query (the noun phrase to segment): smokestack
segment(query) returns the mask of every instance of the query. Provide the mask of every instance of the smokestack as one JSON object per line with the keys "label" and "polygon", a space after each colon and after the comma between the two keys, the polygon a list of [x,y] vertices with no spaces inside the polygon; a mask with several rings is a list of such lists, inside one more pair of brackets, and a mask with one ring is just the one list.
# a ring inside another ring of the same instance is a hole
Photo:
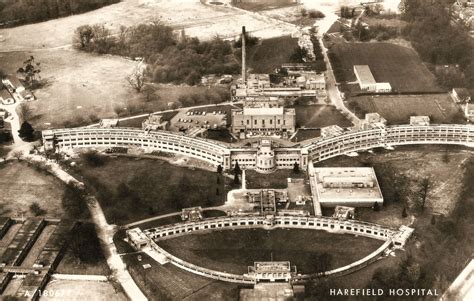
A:
{"label": "smokestack", "polygon": [[246,39],[245,35],[246,31],[245,30],[245,26],[242,26],[242,38],[241,36],[242,44],[242,79],[244,84],[246,84]]}

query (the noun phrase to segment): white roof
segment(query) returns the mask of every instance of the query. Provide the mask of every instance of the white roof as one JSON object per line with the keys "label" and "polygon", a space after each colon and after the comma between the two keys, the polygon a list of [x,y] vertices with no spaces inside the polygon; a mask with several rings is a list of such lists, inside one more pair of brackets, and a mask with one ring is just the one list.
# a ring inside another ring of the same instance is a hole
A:
{"label": "white roof", "polygon": [[376,83],[376,89],[378,89],[391,90],[391,86],[389,82],[383,82],[381,83]]}
{"label": "white roof", "polygon": [[284,109],[283,107],[271,108],[250,108],[244,107],[243,110],[244,115],[283,115],[284,113]]}

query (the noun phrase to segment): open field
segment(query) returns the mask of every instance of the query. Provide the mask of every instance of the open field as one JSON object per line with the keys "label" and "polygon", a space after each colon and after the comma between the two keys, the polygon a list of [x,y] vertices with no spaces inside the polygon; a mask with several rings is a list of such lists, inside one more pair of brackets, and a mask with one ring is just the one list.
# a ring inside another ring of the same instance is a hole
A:
{"label": "open field", "polygon": [[242,24],[246,25],[248,30],[254,35],[265,38],[280,36],[291,31],[293,26],[272,22],[244,11],[228,7],[209,5],[204,5],[198,0],[180,0],[178,6],[174,0],[124,0],[119,3],[86,13],[44,22],[7,29],[1,29],[0,34],[6,39],[2,42],[2,50],[6,51],[15,50],[63,47],[71,44],[72,37],[75,29],[79,26],[86,24],[104,23],[114,33],[119,31],[120,25],[128,26],[153,20],[158,20],[179,30],[184,29],[187,35],[195,36],[201,39],[209,39],[217,35],[224,37],[233,37],[239,34]]}
{"label": "open field", "polygon": [[338,82],[349,81],[349,82],[356,81],[356,77],[353,71],[353,65],[369,65],[372,73],[377,82],[389,82],[394,92],[437,92],[441,91],[437,84],[434,76],[423,63],[416,52],[412,49],[388,43],[336,43],[329,49],[329,53],[333,53],[337,57],[339,62],[331,61]]}
{"label": "open field", "polygon": [[46,210],[46,216],[59,218],[63,216],[64,212],[61,204],[61,200],[65,186],[53,176],[36,170],[22,162],[11,161],[9,162],[0,164],[0,215],[20,216],[23,214],[26,216],[33,216],[33,212],[30,212],[29,207],[33,202],[37,202],[42,209]]}
{"label": "open field", "polygon": [[301,171],[298,173],[294,173],[292,169],[281,169],[269,174],[262,174],[252,170],[246,170],[246,180],[248,189],[267,188],[283,189],[288,187],[288,178],[304,178],[306,174]]}
{"label": "open field", "polygon": [[34,55],[36,60],[41,63],[42,69],[41,76],[49,81],[45,87],[34,92],[38,100],[27,105],[32,109],[34,117],[31,121],[36,128],[58,127],[69,122],[76,122],[83,120],[100,117],[114,117],[114,106],[125,107],[131,104],[136,104],[140,101],[138,95],[129,87],[125,77],[132,72],[135,67],[136,63],[120,57],[112,56],[99,56],[72,50],[53,50],[30,53],[22,52],[6,53],[0,53],[0,65],[9,73],[14,73],[29,55]]}
{"label": "open field", "polygon": [[[119,157],[120,158],[108,158],[103,166],[92,168],[81,162],[76,172],[84,178],[89,187],[93,187],[102,206],[109,222],[124,224],[153,216],[179,211],[182,207],[201,206],[215,206],[223,203],[228,188],[222,175],[219,176],[219,183],[217,183],[217,174],[214,172],[172,165],[162,160],[156,160]],[[128,186],[129,191],[118,191],[119,184]],[[104,195],[100,192],[109,192]]]}
{"label": "open field", "polygon": [[122,293],[116,291],[111,283],[107,282],[72,280],[53,280],[47,284],[44,291],[51,292],[52,296],[45,296],[41,297],[41,300],[49,300],[47,301],[62,300],[79,301],[86,300],[104,300],[102,301],[111,300],[123,301],[127,300],[126,296]]}
{"label": "open field", "polygon": [[[280,66],[284,63],[288,63],[291,56],[298,45],[297,43],[297,39],[290,36],[283,36],[280,37],[264,40],[259,44],[248,50],[247,65],[250,73],[270,73],[274,72],[274,69]],[[240,57],[240,50],[238,54]]]}
{"label": "open field", "polygon": [[356,113],[359,117],[363,118],[365,113],[376,112],[385,118],[389,124],[408,124],[410,116],[417,115],[422,115],[429,116],[432,123],[438,124],[441,123],[465,123],[464,115],[458,105],[454,103],[449,94],[424,94],[422,95],[391,95],[363,96],[351,97],[349,101],[349,108]]}
{"label": "open field", "polygon": [[[315,272],[313,265],[316,253],[329,252],[332,256],[331,267],[335,268],[349,264],[369,254],[380,246],[383,242],[367,238],[344,235],[333,234],[322,231],[317,231],[297,229],[277,229],[268,231],[261,229],[232,230],[214,231],[210,233],[188,235],[157,242],[158,244],[172,254],[182,259],[204,267],[235,273],[246,273],[248,266],[253,265],[253,261],[270,261],[272,257],[276,261],[290,261],[292,265],[296,265],[299,273],[310,273]],[[350,245],[350,248],[343,247]]]}
{"label": "open field", "polygon": [[340,112],[333,106],[325,105],[299,105],[295,106],[296,116],[296,122],[299,127],[314,128],[320,128],[325,127],[331,125],[338,125],[342,127],[348,127],[352,126],[351,122]]}
{"label": "open field", "polygon": [[0,65],[9,73],[14,73],[29,54],[33,54],[36,60],[41,62],[43,78],[48,79],[48,85],[34,92],[38,100],[27,105],[33,110],[31,121],[35,128],[42,129],[50,127],[60,127],[70,124],[76,126],[97,122],[98,118],[116,118],[115,107],[122,108],[125,114],[134,114],[146,112],[152,112],[167,109],[168,103],[177,101],[180,96],[195,93],[203,93],[208,87],[194,86],[154,85],[156,98],[147,102],[143,94],[137,94],[129,85],[125,78],[135,68],[137,63],[122,57],[107,55],[102,56],[71,50],[53,50],[33,53],[20,52],[10,53],[0,53]]}
{"label": "open field", "polygon": [[296,132],[298,133],[290,140],[293,142],[299,142],[310,139],[316,138],[321,136],[321,130],[319,129],[300,129]]}

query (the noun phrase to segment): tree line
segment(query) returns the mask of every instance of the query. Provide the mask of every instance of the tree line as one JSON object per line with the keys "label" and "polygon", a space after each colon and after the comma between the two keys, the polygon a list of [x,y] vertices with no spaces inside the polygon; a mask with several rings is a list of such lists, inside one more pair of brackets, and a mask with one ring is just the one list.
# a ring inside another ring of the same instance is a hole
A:
{"label": "tree line", "polygon": [[13,26],[30,23],[38,22],[85,12],[100,8],[101,7],[120,2],[120,0],[46,0],[4,0],[0,2],[0,26]]}
{"label": "tree line", "polygon": [[419,54],[422,59],[432,64],[442,65],[447,64],[459,64],[464,74],[464,80],[458,84],[470,87],[474,87],[474,42],[465,29],[452,23],[449,10],[446,8],[453,2],[448,0],[405,0],[401,3],[402,17],[408,24],[403,31],[404,36],[410,40],[413,46]]}
{"label": "tree line", "polygon": [[102,54],[112,54],[136,58],[142,58],[148,63],[147,76],[155,82],[166,83],[185,83],[189,85],[199,84],[202,76],[209,74],[239,74],[240,67],[233,54],[231,43],[216,37],[209,41],[201,41],[196,38],[187,37],[183,31],[181,35],[175,35],[172,28],[157,21],[128,27],[122,26],[118,34],[114,34],[104,24],[86,25],[78,27],[75,32],[73,40],[74,47],[80,50]]}

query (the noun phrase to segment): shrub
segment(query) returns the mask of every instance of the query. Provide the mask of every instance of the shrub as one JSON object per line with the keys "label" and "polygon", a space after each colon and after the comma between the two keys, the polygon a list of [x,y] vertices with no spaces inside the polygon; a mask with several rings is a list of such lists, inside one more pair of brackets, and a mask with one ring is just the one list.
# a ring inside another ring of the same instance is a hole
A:
{"label": "shrub", "polygon": [[36,216],[38,216],[46,214],[46,210],[42,209],[38,203],[37,202],[33,202],[29,207],[30,211]]}
{"label": "shrub", "polygon": [[323,18],[325,17],[324,13],[320,12],[322,11],[314,10],[310,10],[309,9],[308,14],[309,17],[314,19],[319,18]]}
{"label": "shrub", "polygon": [[95,151],[89,151],[87,152],[82,154],[82,158],[88,166],[92,167],[96,167],[103,166],[106,162],[106,157],[100,154]]}

